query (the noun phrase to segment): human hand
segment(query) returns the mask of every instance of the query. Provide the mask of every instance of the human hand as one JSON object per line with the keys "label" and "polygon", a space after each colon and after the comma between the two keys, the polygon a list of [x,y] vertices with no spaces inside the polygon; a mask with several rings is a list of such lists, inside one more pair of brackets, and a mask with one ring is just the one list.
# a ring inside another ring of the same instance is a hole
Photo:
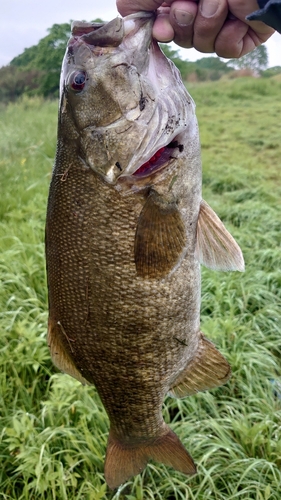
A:
{"label": "human hand", "polygon": [[153,35],[159,42],[167,42],[173,40],[177,45],[187,48],[193,47],[203,53],[216,52],[218,56],[226,58],[235,58],[243,56],[268,39],[275,31],[260,21],[246,21],[246,16],[259,8],[257,0],[250,0],[246,2],[242,0],[168,0],[164,3],[160,0],[116,0],[117,8],[121,15],[125,16],[138,11],[153,11],[157,9],[157,16],[153,28]]}

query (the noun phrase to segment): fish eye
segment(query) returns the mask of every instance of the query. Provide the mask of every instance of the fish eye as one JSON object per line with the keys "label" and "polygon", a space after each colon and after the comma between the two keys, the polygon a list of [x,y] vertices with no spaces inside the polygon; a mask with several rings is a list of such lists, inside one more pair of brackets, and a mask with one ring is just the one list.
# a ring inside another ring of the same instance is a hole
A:
{"label": "fish eye", "polygon": [[85,85],[87,77],[87,75],[85,71],[77,71],[71,75],[70,80],[70,88],[76,92],[81,92],[83,89]]}

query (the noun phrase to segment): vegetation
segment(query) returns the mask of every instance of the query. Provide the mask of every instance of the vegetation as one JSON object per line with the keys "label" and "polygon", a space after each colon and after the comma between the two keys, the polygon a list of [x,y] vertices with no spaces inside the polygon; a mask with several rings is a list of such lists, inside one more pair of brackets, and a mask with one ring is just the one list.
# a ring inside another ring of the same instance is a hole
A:
{"label": "vegetation", "polygon": [[265,45],[260,45],[253,51],[245,55],[238,59],[231,59],[228,63],[236,69],[243,69],[248,68],[254,70],[258,74],[263,70],[267,69],[268,63],[268,57],[267,50]]}
{"label": "vegetation", "polygon": [[269,78],[273,76],[280,75],[281,71],[281,67],[279,66],[273,66],[275,67],[271,67],[263,71],[262,70],[261,76],[267,78]]}
{"label": "vegetation", "polygon": [[[14,68],[14,74],[15,84],[17,81],[17,77],[22,72],[29,73],[35,70],[40,72],[36,87],[32,86],[29,81],[26,82],[25,93],[57,97],[58,93],[61,66],[65,51],[67,42],[71,34],[70,22],[64,24],[55,24],[48,30],[49,34],[39,41],[38,45],[25,49],[23,53],[18,56],[11,61],[10,68]],[[5,66],[2,70],[3,77],[5,75]],[[7,91],[8,86],[4,84],[4,89]],[[15,70],[18,69],[18,74]]]}
{"label": "vegetation", "polygon": [[281,304],[281,222],[280,145],[281,81],[269,79],[245,79],[193,85],[189,88],[196,102],[201,133],[203,164],[203,196],[218,213],[243,249],[246,263],[246,273],[219,273],[202,268],[202,330],[226,356],[232,367],[233,375],[229,383],[223,387],[182,400],[167,398],[163,410],[164,418],[178,434],[198,464],[198,476],[188,478],[160,464],[150,463],[142,474],[127,482],[117,491],[109,491],[104,483],[103,464],[108,428],[108,420],[94,387],[84,387],[66,375],[58,373],[51,363],[46,341],[47,305],[44,254],[44,224],[46,201],[56,142],[57,104],[37,98],[24,98],[1,109],[1,132],[0,137],[1,159],[0,240],[1,251],[0,326],[0,499],[7,500],[233,500],[280,500],[281,496],[281,374],[280,370]]}
{"label": "vegetation", "polygon": [[183,60],[180,55],[178,51],[171,48],[169,44],[160,44],[161,48],[166,55],[168,57],[173,61],[180,71],[184,81],[191,80],[199,81],[214,80],[218,80],[224,75],[232,71],[234,68],[230,66],[226,63],[222,61],[219,57],[204,57],[200,59],[195,62],[191,62],[187,60]]}
{"label": "vegetation", "polygon": [[[71,34],[71,23],[64,23],[62,24],[54,24],[48,31],[48,35],[39,41],[37,45],[25,49],[23,53],[16,57],[11,61],[10,65],[0,68],[0,101],[14,100],[20,95],[24,93],[28,95],[40,95],[46,97],[58,97],[60,75],[62,62],[66,48],[67,42]],[[102,22],[99,18],[93,22]]]}

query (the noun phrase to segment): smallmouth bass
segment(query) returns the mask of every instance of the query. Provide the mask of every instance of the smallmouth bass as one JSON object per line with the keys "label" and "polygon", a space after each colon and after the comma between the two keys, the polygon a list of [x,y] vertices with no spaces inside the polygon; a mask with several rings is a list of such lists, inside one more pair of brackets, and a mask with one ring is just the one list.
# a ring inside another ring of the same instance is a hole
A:
{"label": "smallmouth bass", "polygon": [[165,395],[183,397],[221,385],[229,379],[231,371],[228,363],[215,347],[200,331],[200,262],[216,270],[244,270],[244,262],[240,248],[208,204],[202,200],[200,143],[194,103],[182,82],[178,70],[165,56],[151,36],[154,15],[143,12],[104,24],[74,23],[62,67],[56,160],[50,187],[46,226],[46,252],[49,300],[48,344],[54,364],[60,369],[84,383],[95,384],[110,420],[110,427],[105,464],[105,478],[110,488],[115,488],[142,470],[151,458],[187,474],[195,474],[196,468],[194,462],[176,435],[164,422],[161,409]]}

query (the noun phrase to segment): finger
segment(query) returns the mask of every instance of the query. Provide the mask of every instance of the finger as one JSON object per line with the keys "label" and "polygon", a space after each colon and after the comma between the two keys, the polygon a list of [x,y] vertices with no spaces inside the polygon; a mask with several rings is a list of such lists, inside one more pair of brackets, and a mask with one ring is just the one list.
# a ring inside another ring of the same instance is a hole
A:
{"label": "finger", "polygon": [[207,53],[208,52],[215,52],[215,41],[223,26],[228,16],[228,4],[227,0],[200,0],[197,14],[194,25],[194,29],[193,46],[199,51]]}
{"label": "finger", "polygon": [[[234,16],[248,25],[255,31],[258,33],[267,33],[272,32],[270,27],[261,22],[257,21],[249,21],[245,18],[254,11],[258,10],[259,8],[258,2],[255,0],[228,0],[229,8],[230,13],[234,15]],[[266,1],[263,2],[266,3]]]}
{"label": "finger", "polygon": [[[244,37],[244,41],[243,45],[244,47],[243,51],[245,51],[247,46],[254,48],[251,43],[251,40],[247,39],[250,37],[254,40],[254,45],[257,46],[262,43],[263,43],[274,33],[274,29],[260,21],[248,21],[246,18],[248,15],[259,8],[258,2],[255,0],[247,0],[247,3],[243,0],[228,0],[230,14],[244,23],[249,27]],[[227,28],[225,36],[226,38],[230,33],[230,36],[234,36],[233,30],[237,27],[239,30],[242,29],[235,25],[230,25],[225,27]]]}
{"label": "finger", "polygon": [[153,26],[152,33],[153,37],[160,42],[169,42],[173,40],[174,38],[174,31],[172,27],[170,22],[169,15],[170,8],[162,8],[158,10],[158,12],[157,17],[155,21]]}
{"label": "finger", "polygon": [[272,33],[266,33],[257,32],[254,30],[247,24],[237,19],[235,20],[227,20],[215,42],[215,51],[220,57],[227,58],[237,58],[242,56],[253,50],[271,36]]}
{"label": "finger", "polygon": [[131,0],[116,0],[116,4],[118,12],[123,16],[126,16],[133,13],[141,11],[153,11],[158,9],[163,2],[162,0],[139,0],[135,2]]}
{"label": "finger", "polygon": [[175,0],[171,6],[170,11],[170,23],[174,31],[174,42],[182,47],[189,48],[193,46],[193,39],[194,23],[198,8],[196,1]]}

